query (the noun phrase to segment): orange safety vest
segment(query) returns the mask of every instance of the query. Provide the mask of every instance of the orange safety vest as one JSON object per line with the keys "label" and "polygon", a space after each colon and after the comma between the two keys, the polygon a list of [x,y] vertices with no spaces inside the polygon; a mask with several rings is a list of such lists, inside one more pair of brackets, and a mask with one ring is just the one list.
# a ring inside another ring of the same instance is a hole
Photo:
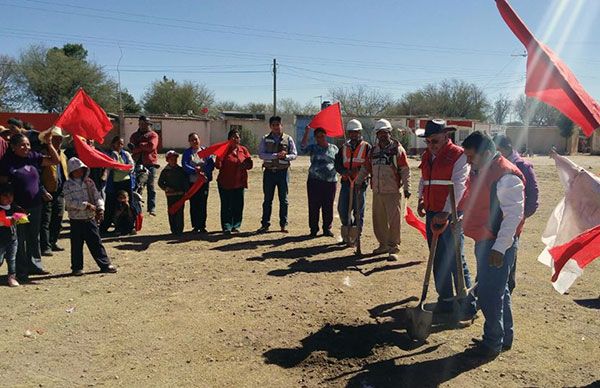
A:
{"label": "orange safety vest", "polygon": [[[511,174],[518,176],[525,183],[525,178],[518,168],[500,154],[499,154],[485,168],[476,172],[472,172],[467,183],[467,189],[461,203],[466,210],[463,219],[463,227],[465,235],[472,238],[476,241],[489,240],[494,240],[496,237],[503,219],[503,215],[497,197],[496,186],[498,182],[504,175]],[[520,235],[524,222],[524,217],[516,230],[515,235]]]}
{"label": "orange safety vest", "polygon": [[[420,167],[422,173],[423,185],[423,191],[422,196],[426,211],[439,212],[443,211],[449,192],[449,186],[444,183],[451,182],[453,169],[456,162],[464,153],[463,149],[449,141],[440,151],[432,161],[432,155],[427,149],[422,155]],[[459,205],[457,210],[462,210]],[[460,201],[460,197],[455,200]]]}
{"label": "orange safety vest", "polygon": [[[356,177],[358,173],[358,169],[363,165],[364,165],[367,159],[367,151],[369,147],[368,143],[364,141],[360,141],[354,149],[351,148],[347,142],[343,146],[343,150],[342,154],[343,164],[344,168],[348,170],[355,170],[352,174],[352,178]],[[341,180],[347,180],[348,178],[344,175]]]}

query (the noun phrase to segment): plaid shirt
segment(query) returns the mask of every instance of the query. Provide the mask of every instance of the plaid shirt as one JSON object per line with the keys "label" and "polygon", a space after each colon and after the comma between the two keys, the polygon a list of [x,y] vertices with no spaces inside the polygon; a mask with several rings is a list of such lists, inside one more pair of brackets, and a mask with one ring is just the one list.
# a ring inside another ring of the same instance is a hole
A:
{"label": "plaid shirt", "polygon": [[104,202],[97,190],[94,183],[88,176],[83,179],[70,179],[65,182],[63,190],[65,194],[65,207],[68,212],[70,219],[83,220],[88,220],[95,217],[95,211],[86,208],[87,204],[90,203],[94,205],[99,210],[104,210]]}

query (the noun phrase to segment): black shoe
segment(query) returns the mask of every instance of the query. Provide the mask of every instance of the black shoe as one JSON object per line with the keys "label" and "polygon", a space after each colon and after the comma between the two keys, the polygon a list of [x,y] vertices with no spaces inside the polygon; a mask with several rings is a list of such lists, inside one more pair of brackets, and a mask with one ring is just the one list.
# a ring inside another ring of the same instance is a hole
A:
{"label": "black shoe", "polygon": [[310,230],[309,236],[315,238],[313,237],[317,237],[318,233],[318,230],[312,230],[311,232]]}
{"label": "black shoe", "polygon": [[464,354],[469,357],[483,359],[487,359],[491,360],[496,358],[500,355],[500,351],[496,351],[488,347],[482,343],[480,343],[472,346],[464,351]]}
{"label": "black shoe", "polygon": [[[474,344],[478,346],[482,345],[482,339],[476,338],[472,338],[473,345]],[[511,350],[512,349],[512,345],[503,345],[502,348],[502,352]]]}
{"label": "black shoe", "polygon": [[41,269],[37,268],[29,271],[29,275],[49,275],[50,273],[51,272]]}
{"label": "black shoe", "polygon": [[41,254],[43,256],[52,257],[53,255],[52,251],[49,249],[42,251]]}
{"label": "black shoe", "polygon": [[262,226],[255,232],[258,234],[267,233],[269,230],[269,226]]}
{"label": "black shoe", "polygon": [[332,230],[326,230],[323,232],[323,236],[328,237],[334,237],[334,234],[330,231]]}
{"label": "black shoe", "polygon": [[230,230],[224,230],[223,233],[225,236],[230,236],[232,233],[232,231]]}
{"label": "black shoe", "polygon": [[199,228],[198,230],[197,228],[197,233],[202,234],[206,234],[209,232],[204,228]]}
{"label": "black shoe", "polygon": [[111,264],[101,269],[101,272],[104,273],[117,273],[118,271],[116,267],[113,265]]}
{"label": "black shoe", "polygon": [[240,230],[237,228],[232,228],[231,231],[231,233],[240,233]]}
{"label": "black shoe", "polygon": [[72,276],[83,276],[84,274],[83,270],[73,270],[71,273]]}
{"label": "black shoe", "polygon": [[54,244],[51,246],[51,250],[54,252],[60,252],[65,250],[65,249],[56,244]]}

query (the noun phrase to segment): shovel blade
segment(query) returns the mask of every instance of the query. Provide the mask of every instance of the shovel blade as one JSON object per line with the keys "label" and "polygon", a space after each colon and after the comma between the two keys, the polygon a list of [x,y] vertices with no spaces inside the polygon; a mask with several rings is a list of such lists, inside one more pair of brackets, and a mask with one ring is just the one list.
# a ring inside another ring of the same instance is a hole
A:
{"label": "shovel blade", "polygon": [[429,311],[423,309],[422,305],[416,307],[407,309],[408,324],[407,325],[407,332],[410,338],[417,341],[423,341],[427,339],[430,334],[431,330],[431,326],[433,317],[433,312]]}
{"label": "shovel blade", "polygon": [[360,232],[359,228],[356,226],[350,226],[347,231],[348,241],[348,242],[352,244],[356,244],[358,240]]}

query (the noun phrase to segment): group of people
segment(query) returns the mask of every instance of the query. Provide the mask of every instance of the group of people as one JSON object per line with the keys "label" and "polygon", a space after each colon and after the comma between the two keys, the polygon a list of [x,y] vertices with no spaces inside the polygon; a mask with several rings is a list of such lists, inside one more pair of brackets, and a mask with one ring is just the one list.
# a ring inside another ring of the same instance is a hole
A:
{"label": "group of people", "polygon": [[[41,257],[64,249],[57,244],[64,207],[68,211],[71,224],[71,269],[76,276],[83,273],[83,242],[87,244],[101,271],[116,272],[103,247],[100,237],[113,225],[117,234],[134,233],[141,206],[134,206],[140,199],[140,183],[147,187],[147,214],[156,215],[155,180],[166,195],[168,207],[174,205],[199,178],[206,182],[190,199],[190,215],[193,231],[200,234],[206,233],[207,201],[214,170],[219,169],[217,182],[221,205],[221,229],[227,235],[238,233],[242,224],[245,190],[248,186],[248,171],[254,167],[251,153],[241,143],[238,130],[229,131],[226,153],[217,157],[213,155],[202,158],[198,154],[203,148],[197,133],[188,134],[189,147],[183,154],[181,165],[177,151],[166,152],[167,163],[156,180],[158,166],[158,136],[147,117],[139,116],[139,129],[130,138],[127,152],[123,138],[112,139],[110,156],[117,162],[136,165],[131,171],[109,170],[95,173],[101,179],[92,179],[93,172],[75,156],[68,159],[61,147],[64,136],[57,128],[38,134],[41,152],[32,149],[32,131],[26,132],[18,120],[10,119],[7,131],[0,132],[0,209],[12,222],[0,227],[0,255],[8,264],[8,284],[14,287],[32,275],[44,274]],[[518,244],[525,219],[536,211],[538,198],[536,178],[531,164],[520,157],[506,136],[491,137],[477,131],[468,136],[459,147],[451,141],[449,128],[443,120],[429,120],[422,135],[428,148],[421,157],[417,213],[425,219],[428,245],[436,232],[437,247],[433,265],[435,287],[438,295],[437,312],[452,312],[459,276],[464,276],[466,287],[472,290],[460,319],[472,319],[480,307],[485,318],[483,338],[475,343],[471,353],[481,356],[495,356],[512,346],[513,330],[510,295],[515,286],[515,273]],[[309,144],[310,127],[306,129],[299,148],[311,156],[307,184],[309,234],[333,237],[333,209],[339,175],[341,182],[338,203],[342,243],[357,246],[357,238],[349,232],[352,228],[362,232],[367,190],[371,186],[373,234],[379,244],[372,254],[388,254],[393,261],[400,251],[402,211],[402,200],[411,197],[410,172],[406,150],[392,135],[392,124],[381,118],[373,123],[377,141],[372,145],[363,139],[361,121],[351,119],[346,126],[346,139],[340,148],[328,142],[325,128],[313,129],[314,143]],[[284,132],[281,117],[274,116],[269,119],[270,132],[261,139],[258,156],[262,160],[264,196],[261,223],[257,233],[269,232],[275,189],[278,193],[280,231],[287,234],[289,167],[298,155],[294,139]],[[475,241],[477,272],[474,280],[464,259],[463,246],[465,235]],[[172,234],[184,232],[184,211],[182,207],[168,216]],[[19,212],[28,214],[29,223],[18,223],[12,215]],[[463,274],[457,273],[456,256],[459,251]],[[454,214],[459,221],[457,225],[447,227]]]}
{"label": "group of people", "polygon": [[74,275],[83,275],[83,246],[85,241],[102,272],[113,273],[118,270],[111,263],[102,244],[98,230],[98,222],[104,218],[104,201],[94,181],[89,176],[92,171],[75,156],[67,158],[68,153],[74,154],[74,150],[61,149],[65,134],[58,128],[54,127],[41,133],[32,129],[26,129],[24,124],[15,117],[7,121],[8,126],[0,132],[0,214],[3,221],[0,225],[0,264],[6,261],[8,273],[7,282],[12,288],[29,281],[31,275],[47,275],[41,256],[52,256],[52,252],[63,251],[58,241],[61,230],[64,210],[68,211],[71,227],[71,270]]}
{"label": "group of people", "polygon": [[[433,265],[435,286],[438,296],[435,313],[456,313],[461,321],[473,320],[479,307],[485,318],[483,339],[475,339],[468,353],[480,357],[494,357],[512,347],[514,333],[511,306],[511,294],[516,285],[515,274],[518,244],[525,220],[536,212],[538,204],[538,188],[533,166],[515,151],[509,138],[501,134],[493,138],[477,130],[463,140],[462,147],[451,142],[450,133],[456,129],[447,127],[444,120],[429,120],[422,134],[427,147],[421,158],[418,194],[418,214],[425,219],[428,242],[430,246],[435,232],[437,243]],[[338,208],[343,242],[351,246],[357,244],[347,233],[349,225],[362,229],[367,186],[372,188],[372,221],[374,235],[379,245],[372,254],[389,254],[393,260],[400,251],[402,210],[401,201],[411,196],[409,167],[406,152],[398,140],[391,138],[392,126],[388,120],[380,119],[373,124],[377,140],[372,146],[361,137],[362,125],[358,120],[350,120],[346,126],[347,139],[340,149],[327,142],[324,128],[314,128],[315,144],[308,144],[310,129],[306,129],[301,146],[311,157],[307,183],[310,236],[317,236],[320,211],[323,218],[323,235],[332,236],[333,205],[336,191],[337,173],[341,176],[341,187],[338,199]],[[278,125],[271,124],[271,133],[262,140],[260,158],[267,161],[263,179],[264,194],[262,231],[268,230],[275,182],[279,182],[280,225],[284,233],[287,222],[287,170],[295,155],[293,140],[281,132],[280,120]],[[477,273],[473,280],[464,257],[464,236],[474,239]],[[453,312],[455,300],[459,292],[459,276],[463,277],[466,288],[472,290],[459,312]],[[457,252],[462,263],[462,273],[458,273]],[[455,225],[449,227],[454,212]]]}

